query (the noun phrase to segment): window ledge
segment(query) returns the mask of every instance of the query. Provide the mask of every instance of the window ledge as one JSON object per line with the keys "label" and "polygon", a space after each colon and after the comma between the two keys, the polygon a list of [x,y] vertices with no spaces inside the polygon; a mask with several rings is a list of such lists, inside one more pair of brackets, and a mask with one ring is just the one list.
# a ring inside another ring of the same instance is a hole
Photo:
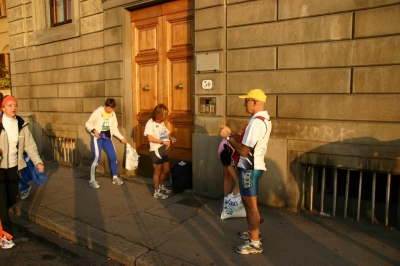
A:
{"label": "window ledge", "polygon": [[72,12],[72,22],[62,25],[54,27],[49,27],[50,21],[50,14],[46,13],[46,1],[32,1],[33,8],[34,34],[34,44],[37,45],[78,37],[80,34],[80,23],[79,0],[72,0],[71,4]]}
{"label": "window ledge", "polygon": [[35,45],[38,45],[52,42],[71,38],[79,36],[79,23],[74,22],[66,24],[51,28],[38,31],[35,32],[36,37],[35,40]]}

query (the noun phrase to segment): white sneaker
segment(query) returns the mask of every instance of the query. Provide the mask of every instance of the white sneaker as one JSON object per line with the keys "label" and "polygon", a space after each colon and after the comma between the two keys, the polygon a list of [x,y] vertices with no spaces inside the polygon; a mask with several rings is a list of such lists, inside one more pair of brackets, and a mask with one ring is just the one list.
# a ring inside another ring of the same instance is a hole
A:
{"label": "white sneaker", "polygon": [[168,199],[169,196],[164,194],[160,192],[155,192],[153,196],[154,198],[159,199]]}
{"label": "white sneaker", "polygon": [[99,182],[97,181],[90,181],[89,183],[89,187],[97,189],[100,188]]}
{"label": "white sneaker", "polygon": [[172,191],[166,187],[164,186],[162,187],[160,187],[160,192],[164,193],[165,194],[170,194]]}
{"label": "white sneaker", "polygon": [[123,185],[123,181],[118,177],[117,177],[113,178],[113,179],[112,183],[118,185]]}
{"label": "white sneaker", "polygon": [[246,240],[244,244],[235,247],[235,251],[241,254],[247,255],[248,254],[260,254],[263,252],[263,248],[261,242],[260,243],[258,247],[254,246],[251,241],[252,240]]}
{"label": "white sneaker", "polygon": [[29,186],[29,188],[23,191],[21,191],[18,198],[21,199],[26,199],[29,195],[31,188],[31,186]]}
{"label": "white sneaker", "polygon": [[15,243],[11,240],[7,239],[6,236],[3,236],[1,240],[1,245],[2,249],[9,249],[15,246]]}

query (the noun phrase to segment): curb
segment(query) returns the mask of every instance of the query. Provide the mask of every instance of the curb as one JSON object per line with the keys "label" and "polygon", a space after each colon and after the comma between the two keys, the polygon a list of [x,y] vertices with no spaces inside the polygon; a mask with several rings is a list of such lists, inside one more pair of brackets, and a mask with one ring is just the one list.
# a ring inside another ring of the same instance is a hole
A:
{"label": "curb", "polygon": [[151,250],[146,247],[133,243],[115,235],[106,232],[70,217],[60,214],[46,208],[27,201],[23,201],[16,204],[12,209],[13,214],[29,220],[46,228],[53,231],[71,241],[89,249],[119,262],[125,265],[138,265],[142,266],[153,265],[177,265],[179,266],[194,265],[170,256]]}

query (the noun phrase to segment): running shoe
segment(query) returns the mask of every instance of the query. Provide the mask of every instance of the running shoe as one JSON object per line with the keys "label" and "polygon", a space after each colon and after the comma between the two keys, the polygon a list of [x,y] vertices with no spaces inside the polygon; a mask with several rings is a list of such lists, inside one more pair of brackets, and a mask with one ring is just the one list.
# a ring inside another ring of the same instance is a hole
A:
{"label": "running shoe", "polygon": [[160,192],[164,193],[165,194],[170,194],[171,192],[171,190],[164,186],[162,187],[160,187]]}
{"label": "running shoe", "polygon": [[121,186],[119,185],[123,185],[123,182],[119,177],[115,177],[115,179],[114,177],[112,183]]}
{"label": "running shoe", "polygon": [[31,188],[31,186],[29,186],[28,189],[25,190],[20,192],[19,199],[26,199],[29,195]]}
{"label": "running shoe", "polygon": [[261,241],[258,247],[254,246],[251,241],[252,240],[246,240],[244,244],[235,247],[235,251],[241,254],[247,255],[248,254],[261,254],[263,251]]}
{"label": "running shoe", "polygon": [[169,196],[164,194],[160,192],[155,192],[153,196],[154,198],[159,199],[168,199]]}
{"label": "running shoe", "polygon": [[1,248],[4,249],[9,249],[15,246],[15,243],[11,240],[7,239],[6,236],[3,236],[1,240]]}
{"label": "running shoe", "polygon": [[97,181],[92,181],[90,182],[89,183],[89,187],[97,189],[100,188],[99,182]]}

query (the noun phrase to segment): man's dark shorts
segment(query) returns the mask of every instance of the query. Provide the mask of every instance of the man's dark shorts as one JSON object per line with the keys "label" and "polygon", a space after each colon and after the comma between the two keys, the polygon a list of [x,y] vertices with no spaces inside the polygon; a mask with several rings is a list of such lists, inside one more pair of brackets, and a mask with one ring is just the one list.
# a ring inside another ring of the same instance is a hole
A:
{"label": "man's dark shorts", "polygon": [[228,166],[232,164],[232,156],[233,150],[226,144],[224,144],[224,149],[221,151],[220,156],[221,161],[224,166]]}
{"label": "man's dark shorts", "polygon": [[169,162],[169,157],[167,151],[167,147],[164,145],[158,149],[158,153],[157,151],[150,151],[150,156],[152,160],[153,164],[162,164],[166,162]]}

